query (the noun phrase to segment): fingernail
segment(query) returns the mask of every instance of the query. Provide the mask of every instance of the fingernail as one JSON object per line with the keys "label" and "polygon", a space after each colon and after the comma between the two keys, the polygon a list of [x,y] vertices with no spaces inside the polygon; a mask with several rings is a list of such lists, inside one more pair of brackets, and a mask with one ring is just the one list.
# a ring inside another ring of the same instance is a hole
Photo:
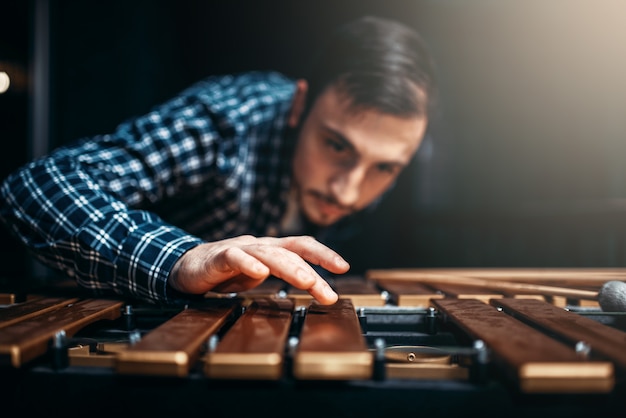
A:
{"label": "fingernail", "polygon": [[338,296],[330,286],[325,286],[324,291],[325,296],[326,296],[331,299],[335,299],[339,297]]}
{"label": "fingernail", "polygon": [[336,264],[341,267],[349,267],[349,263],[341,257],[337,256],[336,259]]}

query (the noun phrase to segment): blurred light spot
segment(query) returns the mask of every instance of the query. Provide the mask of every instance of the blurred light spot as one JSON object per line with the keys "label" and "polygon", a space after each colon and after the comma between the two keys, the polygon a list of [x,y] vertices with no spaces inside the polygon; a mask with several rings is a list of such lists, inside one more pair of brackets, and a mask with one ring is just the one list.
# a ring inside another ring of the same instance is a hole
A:
{"label": "blurred light spot", "polygon": [[5,72],[0,72],[0,94],[1,94],[7,91],[10,85],[10,80],[9,75]]}

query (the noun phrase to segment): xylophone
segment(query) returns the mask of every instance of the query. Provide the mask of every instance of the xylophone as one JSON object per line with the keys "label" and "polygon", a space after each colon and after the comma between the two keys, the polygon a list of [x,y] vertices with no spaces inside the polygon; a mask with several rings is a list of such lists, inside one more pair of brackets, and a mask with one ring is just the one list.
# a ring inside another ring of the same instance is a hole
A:
{"label": "xylophone", "polygon": [[0,394],[0,409],[11,416],[26,412],[65,416],[70,410],[105,416],[120,413],[163,416],[199,412],[215,416],[236,416],[248,413],[297,416],[386,416],[394,414],[441,416],[472,415],[541,416],[623,416],[626,403],[624,381],[626,366],[626,312],[603,312],[597,304],[597,290],[607,280],[626,280],[626,269],[395,269],[368,271],[364,277],[351,276],[331,278],[330,283],[342,297],[332,306],[319,305],[306,293],[271,277],[257,288],[234,295],[207,294],[203,300],[184,306],[157,307],[122,300],[88,298],[78,292],[19,295],[5,292],[0,311],[0,369],[3,388]]}

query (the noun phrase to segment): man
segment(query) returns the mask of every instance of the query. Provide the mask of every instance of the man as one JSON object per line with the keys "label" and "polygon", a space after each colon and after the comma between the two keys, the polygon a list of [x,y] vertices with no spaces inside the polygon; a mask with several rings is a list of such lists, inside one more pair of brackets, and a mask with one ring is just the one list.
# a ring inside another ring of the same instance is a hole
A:
{"label": "man", "polygon": [[415,32],[395,21],[368,17],[345,24],[329,41],[307,79],[293,80],[272,71],[208,77],[145,115],[123,123],[111,134],[87,138],[59,149],[11,174],[1,186],[0,218],[40,261],[76,279],[78,284],[100,294],[107,292],[157,303],[174,303],[209,291],[236,292],[255,287],[272,275],[297,288],[306,290],[322,304],[334,304],[338,296],[319,273],[345,274],[349,264],[327,244],[356,213],[370,207],[389,189],[416,152],[426,132],[430,110],[435,93],[434,70],[426,47]]}

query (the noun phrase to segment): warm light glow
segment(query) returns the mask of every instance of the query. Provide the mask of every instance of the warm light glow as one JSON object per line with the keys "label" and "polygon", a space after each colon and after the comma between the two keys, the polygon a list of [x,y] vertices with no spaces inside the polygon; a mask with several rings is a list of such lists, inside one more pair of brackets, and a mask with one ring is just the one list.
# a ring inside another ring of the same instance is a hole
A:
{"label": "warm light glow", "polygon": [[5,72],[0,71],[0,94],[1,94],[7,91],[10,85],[10,80],[9,75]]}

